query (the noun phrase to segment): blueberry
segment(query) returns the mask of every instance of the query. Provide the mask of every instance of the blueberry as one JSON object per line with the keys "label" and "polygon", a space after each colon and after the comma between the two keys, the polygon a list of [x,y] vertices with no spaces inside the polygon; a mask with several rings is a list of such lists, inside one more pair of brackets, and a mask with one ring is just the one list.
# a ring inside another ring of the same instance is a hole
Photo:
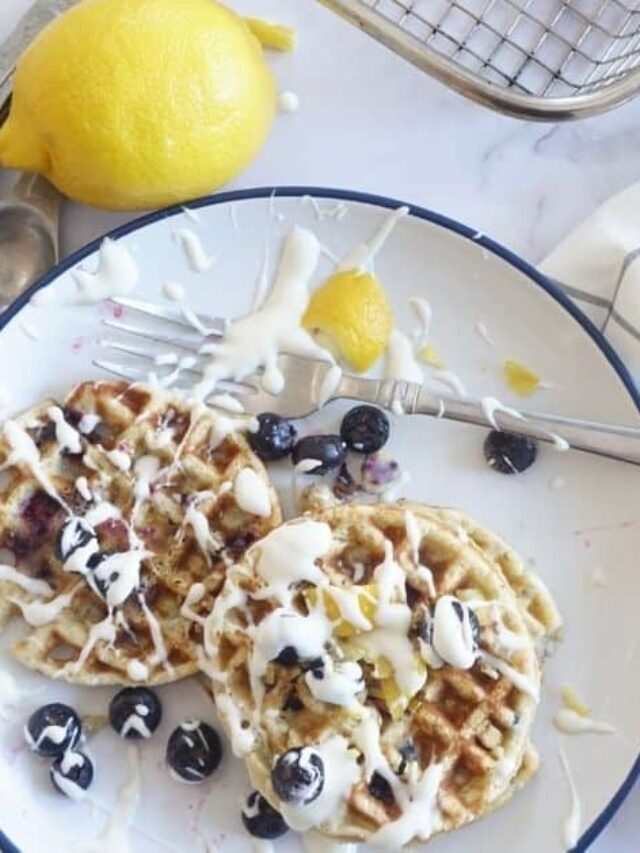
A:
{"label": "blueberry", "polygon": [[319,796],[323,788],[325,776],[324,763],[320,755],[309,747],[299,747],[290,749],[278,757],[271,771],[271,779],[273,787],[278,797],[285,803],[309,804]]}
{"label": "blueberry", "polygon": [[97,536],[92,527],[79,517],[70,517],[64,523],[61,528],[56,541],[56,555],[61,562],[65,563],[76,555],[76,560],[71,562],[69,570],[74,571],[80,571],[86,568],[92,557],[98,550]]}
{"label": "blueberry", "polygon": [[342,465],[346,458],[347,446],[339,435],[314,435],[300,439],[295,445],[292,452],[292,458],[295,465],[304,460],[317,460],[320,464],[312,469],[309,473],[322,475]]}
{"label": "blueberry", "polygon": [[300,698],[292,690],[288,695],[283,706],[283,711],[288,711],[299,712],[304,708],[304,704]]}
{"label": "blueberry", "polygon": [[175,729],[169,739],[166,751],[166,760],[172,774],[182,781],[188,783],[199,783],[212,774],[217,768],[220,763],[222,755],[222,747],[220,739],[216,731],[209,724],[196,720],[186,720]]}
{"label": "blueberry", "polygon": [[267,840],[272,840],[280,837],[288,831],[288,827],[283,818],[258,791],[253,791],[248,797],[242,811],[242,821],[249,834],[254,837]]}
{"label": "blueberry", "polygon": [[43,756],[50,757],[62,756],[66,751],[74,748],[80,739],[82,727],[78,714],[70,707],[61,703],[51,703],[36,710],[30,717],[24,729],[25,739],[32,750]]}
{"label": "blueberry", "polygon": [[361,405],[353,408],[345,416],[341,424],[340,433],[342,438],[351,450],[360,453],[366,454],[378,451],[387,443],[390,431],[389,420],[382,410],[369,405]]}
{"label": "blueberry", "polygon": [[153,691],[145,687],[128,687],[117,693],[111,701],[109,708],[109,718],[112,726],[118,734],[125,738],[130,739],[150,738],[159,725],[162,715],[162,707],[159,699]]}
{"label": "blueberry", "polygon": [[64,795],[74,800],[82,799],[93,781],[94,771],[92,762],[84,753],[68,750],[60,757],[55,760],[50,769],[50,775],[53,785]]}
{"label": "blueberry", "polygon": [[387,779],[378,772],[374,771],[369,782],[368,786],[370,794],[376,799],[388,805],[392,805],[395,801],[395,797],[391,786]]}
{"label": "blueberry", "polygon": [[296,430],[290,422],[275,414],[268,413],[258,415],[258,430],[248,434],[249,445],[262,460],[271,462],[280,460],[289,455],[293,447],[297,434]]}
{"label": "blueberry", "polygon": [[453,600],[452,605],[453,609],[461,623],[464,621],[464,616],[465,610],[467,611],[471,628],[472,635],[475,646],[479,644],[480,626],[478,619],[474,611],[469,607],[457,600]]}
{"label": "blueberry", "polygon": [[293,667],[299,663],[299,656],[294,646],[286,646],[278,655],[273,661],[284,667]]}
{"label": "blueberry", "polygon": [[398,748],[401,758],[397,771],[398,775],[403,775],[406,771],[408,764],[419,760],[418,751],[415,745],[411,740],[407,740]]}
{"label": "blueberry", "polygon": [[37,491],[31,495],[21,508],[20,514],[30,532],[38,538],[49,534],[52,520],[60,513],[61,509],[60,504],[53,498],[44,491]]}
{"label": "blueberry", "polygon": [[394,484],[400,482],[403,474],[399,463],[385,452],[383,451],[366,455],[361,466],[361,472],[362,486],[365,491],[375,494],[380,494]]}
{"label": "blueberry", "polygon": [[485,457],[490,467],[503,474],[514,474],[523,472],[531,466],[536,459],[538,451],[538,444],[535,440],[525,436],[516,435],[508,432],[493,430],[487,436],[484,443],[484,451]]}

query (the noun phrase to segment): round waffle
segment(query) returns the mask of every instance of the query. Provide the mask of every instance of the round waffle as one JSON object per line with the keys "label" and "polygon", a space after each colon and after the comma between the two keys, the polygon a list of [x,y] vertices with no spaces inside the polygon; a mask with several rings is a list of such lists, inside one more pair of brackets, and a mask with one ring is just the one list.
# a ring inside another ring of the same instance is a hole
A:
{"label": "round waffle", "polygon": [[223,583],[227,565],[241,557],[247,546],[281,523],[279,503],[264,468],[238,430],[247,426],[246,419],[225,417],[161,389],[116,382],[85,382],[74,389],[62,406],[51,400],[6,423],[0,442],[1,483],[0,538],[0,627],[18,613],[30,624],[27,634],[12,648],[18,661],[49,676],[88,685],[142,682],[156,685],[196,673],[202,640],[202,614],[208,613]]}
{"label": "round waffle", "polygon": [[313,829],[342,840],[367,841],[394,849],[459,827],[502,805],[535,771],[538,759],[529,739],[541,681],[538,641],[558,630],[561,620],[543,583],[525,572],[517,555],[500,540],[460,513],[411,505],[358,505],[350,504],[287,523],[248,550],[243,561],[233,567],[205,625],[205,644],[217,707],[237,755],[244,757],[253,783],[295,830]]}

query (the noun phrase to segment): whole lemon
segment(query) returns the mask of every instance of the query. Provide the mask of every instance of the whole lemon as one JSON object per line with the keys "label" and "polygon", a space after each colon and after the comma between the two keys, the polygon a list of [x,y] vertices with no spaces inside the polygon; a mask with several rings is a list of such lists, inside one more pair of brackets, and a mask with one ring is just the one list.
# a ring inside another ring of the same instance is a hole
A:
{"label": "whole lemon", "polygon": [[210,191],[236,176],[254,157],[267,137],[275,111],[275,84],[258,41],[242,18],[213,0],[85,0],[49,24],[23,54],[17,66],[11,114],[0,132],[0,162],[5,166],[44,174],[62,193],[87,204],[114,209],[141,209],[186,200]]}

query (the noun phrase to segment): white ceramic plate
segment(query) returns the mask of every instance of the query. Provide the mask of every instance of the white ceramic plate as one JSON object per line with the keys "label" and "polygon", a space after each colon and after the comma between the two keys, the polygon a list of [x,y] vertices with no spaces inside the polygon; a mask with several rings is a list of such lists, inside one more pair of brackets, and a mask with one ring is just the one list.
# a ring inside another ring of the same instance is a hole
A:
{"label": "white ceramic plate", "polygon": [[[544,763],[535,780],[503,809],[458,834],[434,842],[440,852],[515,850],[526,853],[561,850],[560,829],[571,800],[558,758],[558,744],[564,745],[577,782],[582,807],[583,851],[611,817],[639,774],[640,682],[638,678],[640,575],[640,477],[638,469],[574,452],[561,454],[544,447],[535,466],[522,476],[508,477],[490,471],[482,458],[483,430],[420,418],[394,420],[391,449],[413,476],[404,494],[419,501],[461,507],[509,539],[550,586],[566,619],[565,639],[549,665],[534,734]],[[499,366],[506,357],[516,357],[537,369],[554,387],[538,393],[531,402],[540,409],[637,426],[640,402],[625,371],[585,318],[524,263],[480,235],[417,208],[400,225],[376,262],[377,271],[391,296],[399,327],[409,330],[412,321],[407,299],[417,294],[428,298],[433,308],[433,342],[475,395],[494,394],[507,403],[519,404],[503,386]],[[294,222],[310,226],[337,256],[370,234],[397,202],[336,191],[282,190],[270,201],[270,190],[218,196],[196,204],[201,222],[195,225],[179,208],[149,216],[116,232],[136,256],[142,272],[138,296],[159,301],[162,284],[170,279],[187,285],[189,302],[200,311],[231,317],[248,310],[267,234],[272,271],[281,237]],[[14,673],[27,694],[22,711],[0,729],[0,828],[24,851],[65,851],[100,832],[119,787],[128,777],[125,745],[109,728],[92,737],[87,747],[96,762],[95,805],[68,802],[51,789],[46,764],[28,752],[22,742],[21,725],[31,708],[54,699],[68,700],[82,712],[104,712],[113,690],[82,690],[48,682],[14,667],[7,654],[0,650],[0,667]],[[196,788],[171,781],[162,761],[168,734],[184,715],[216,718],[198,680],[161,689],[165,720],[152,740],[142,745],[142,796],[131,833],[131,849],[139,853],[164,850],[210,850],[238,853],[252,849],[241,828],[238,801],[247,788],[245,772],[227,749],[223,764],[211,780]],[[49,394],[62,395],[76,381],[101,375],[92,364],[107,307],[50,305],[34,309],[25,298],[0,321],[0,384],[8,393],[7,412],[18,410]],[[551,726],[561,686],[571,683],[592,706],[594,717],[614,723],[617,735],[564,737]],[[209,274],[189,273],[181,249],[171,237],[175,227],[191,227],[199,233],[206,248],[221,254]],[[95,267],[95,243],[66,261],[40,284],[71,289],[70,270],[80,264]],[[301,427],[310,432],[336,426],[343,406],[333,405]],[[312,192],[325,212],[341,198],[349,209],[342,221],[322,216],[301,195]],[[496,345],[491,349],[473,329],[484,320]],[[299,850],[294,835],[276,845],[279,851]],[[589,580],[600,569],[609,583],[597,590]],[[275,477],[287,491],[290,477],[284,465]],[[24,329],[38,332],[34,341]]]}

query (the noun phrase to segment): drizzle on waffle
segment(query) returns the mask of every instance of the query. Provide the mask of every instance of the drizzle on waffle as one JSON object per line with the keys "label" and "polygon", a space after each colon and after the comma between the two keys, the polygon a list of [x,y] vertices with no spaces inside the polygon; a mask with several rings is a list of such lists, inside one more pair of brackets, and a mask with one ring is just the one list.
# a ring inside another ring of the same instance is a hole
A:
{"label": "drizzle on waffle", "polygon": [[539,760],[529,738],[540,690],[543,651],[562,624],[557,609],[542,582],[524,569],[516,553],[499,538],[459,512],[410,505],[346,505],[289,522],[249,549],[239,564],[232,568],[205,624],[206,670],[211,677],[219,715],[231,738],[235,753],[245,759],[253,783],[295,830],[315,829],[337,839],[369,841],[393,849],[457,828],[499,807],[534,774]]}

